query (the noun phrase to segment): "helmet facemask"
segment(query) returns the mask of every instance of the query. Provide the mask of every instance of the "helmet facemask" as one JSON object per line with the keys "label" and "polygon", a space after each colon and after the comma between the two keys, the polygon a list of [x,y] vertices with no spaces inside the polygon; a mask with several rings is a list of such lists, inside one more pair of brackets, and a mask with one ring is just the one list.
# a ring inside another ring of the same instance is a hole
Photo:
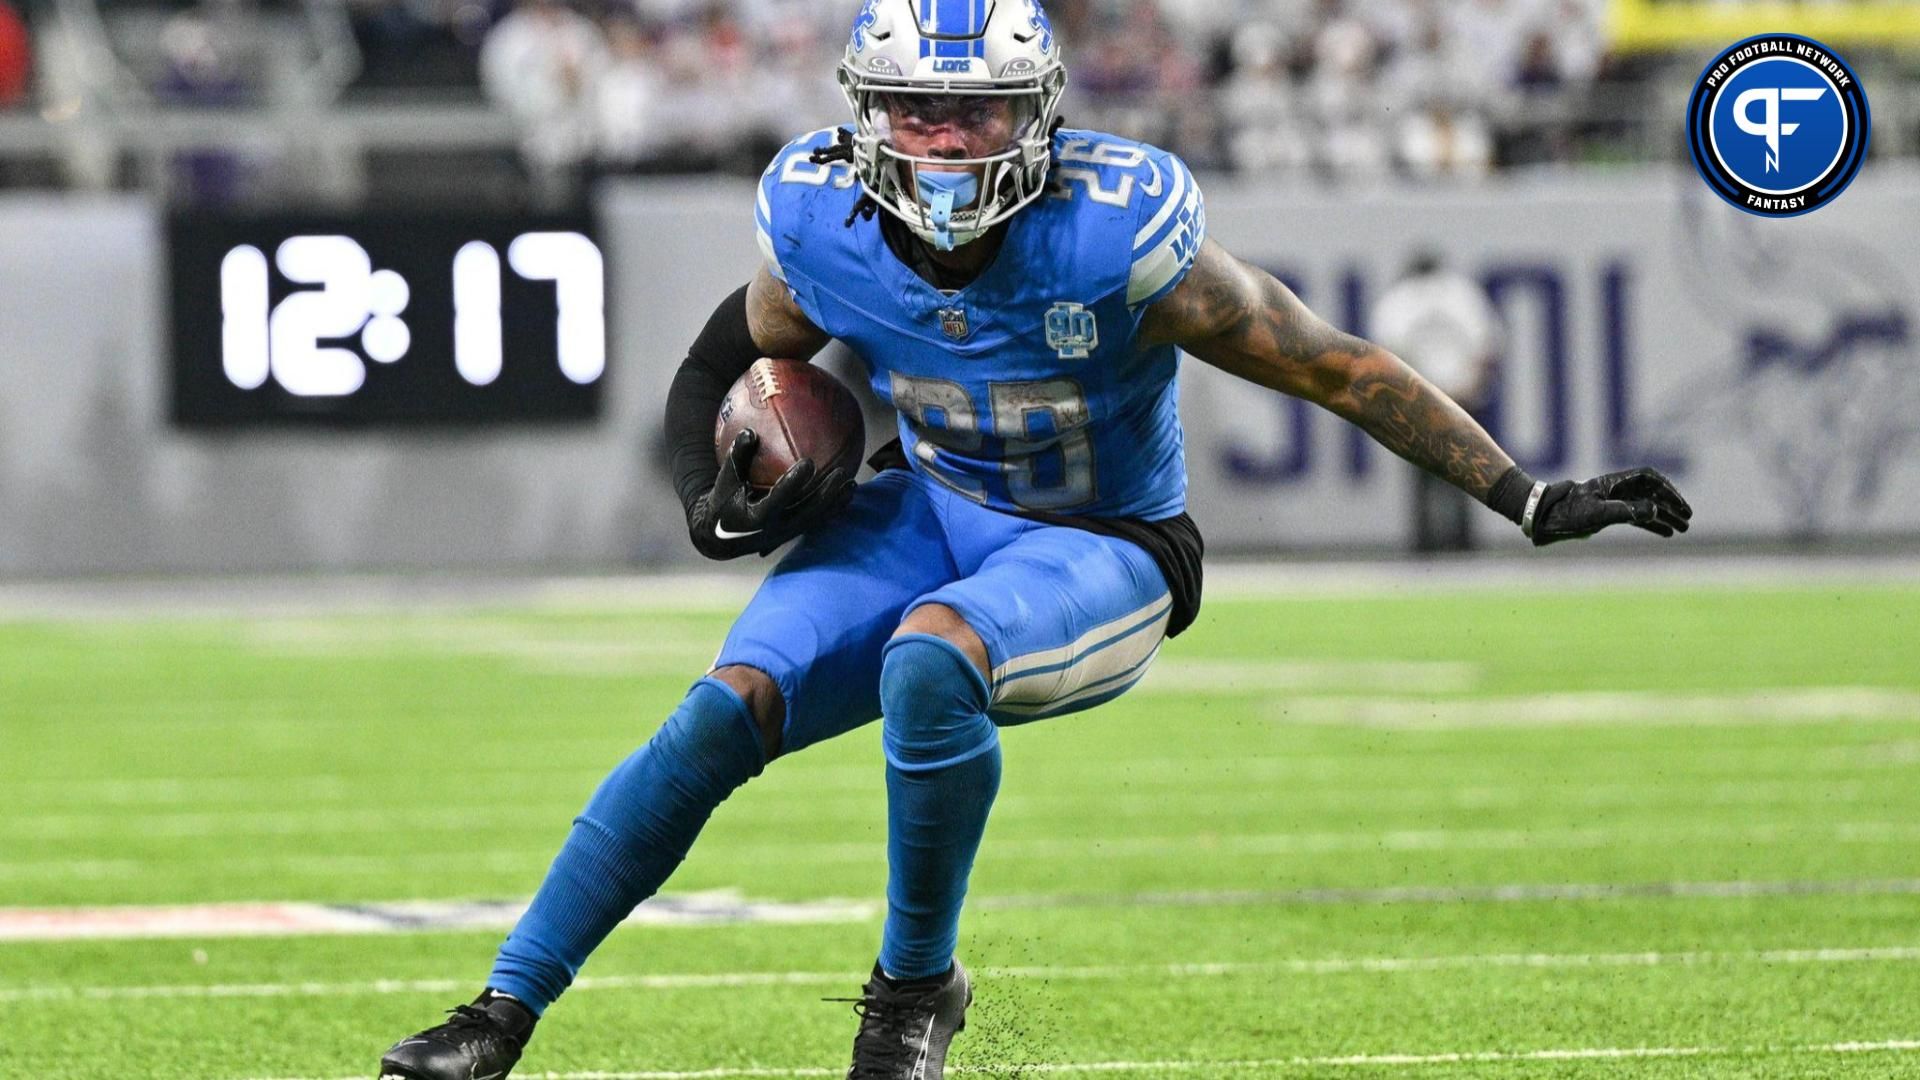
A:
{"label": "helmet facemask", "polygon": [[915,81],[873,76],[842,65],[840,80],[854,114],[853,161],[866,193],[938,250],[950,250],[978,238],[1041,195],[1050,163],[1051,130],[1066,76],[1059,66],[1030,79],[984,83]]}

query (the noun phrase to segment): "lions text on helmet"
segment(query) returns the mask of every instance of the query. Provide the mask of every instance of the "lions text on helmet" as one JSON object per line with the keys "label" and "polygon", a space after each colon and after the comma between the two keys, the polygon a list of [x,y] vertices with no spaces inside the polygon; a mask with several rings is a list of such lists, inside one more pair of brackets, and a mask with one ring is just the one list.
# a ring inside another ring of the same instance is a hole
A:
{"label": "lions text on helmet", "polygon": [[969,243],[1041,195],[1049,166],[1050,134],[1067,78],[1049,22],[1036,0],[867,0],[856,20],[837,76],[854,114],[853,162],[862,186],[879,205],[905,222],[917,235],[943,251]]}

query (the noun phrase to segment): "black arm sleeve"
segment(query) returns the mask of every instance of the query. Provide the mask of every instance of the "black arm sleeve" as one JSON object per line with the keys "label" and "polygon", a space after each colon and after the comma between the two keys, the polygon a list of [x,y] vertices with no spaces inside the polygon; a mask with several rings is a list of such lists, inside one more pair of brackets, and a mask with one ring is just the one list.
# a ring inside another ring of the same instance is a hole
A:
{"label": "black arm sleeve", "polygon": [[710,490],[718,474],[714,441],[715,420],[722,400],[735,381],[763,354],[750,335],[746,304],[747,286],[742,286],[718,305],[678,369],[667,398],[665,424],[671,452],[672,481],[684,507],[690,512],[695,500]]}

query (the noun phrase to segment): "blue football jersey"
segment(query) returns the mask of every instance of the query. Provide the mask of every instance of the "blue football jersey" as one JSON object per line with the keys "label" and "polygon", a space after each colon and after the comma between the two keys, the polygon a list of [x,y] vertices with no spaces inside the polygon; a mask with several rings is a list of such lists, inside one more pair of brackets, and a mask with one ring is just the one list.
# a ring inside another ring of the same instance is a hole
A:
{"label": "blue football jersey", "polygon": [[1110,517],[1165,518],[1184,511],[1186,478],[1177,408],[1177,349],[1139,346],[1136,333],[1144,308],[1173,288],[1189,269],[1204,236],[1204,208],[1195,180],[1179,158],[1151,146],[1096,132],[1066,129],[1055,134],[1049,191],[1011,217],[1002,249],[974,281],[954,293],[936,289],[892,253],[874,217],[846,223],[861,194],[850,163],[815,164],[809,154],[835,143],[837,128],[798,138],[779,153],[761,178],[756,209],[759,243],[770,272],[785,283],[806,316],[864,360],[874,391],[899,411],[902,443],[915,469],[988,507]]}

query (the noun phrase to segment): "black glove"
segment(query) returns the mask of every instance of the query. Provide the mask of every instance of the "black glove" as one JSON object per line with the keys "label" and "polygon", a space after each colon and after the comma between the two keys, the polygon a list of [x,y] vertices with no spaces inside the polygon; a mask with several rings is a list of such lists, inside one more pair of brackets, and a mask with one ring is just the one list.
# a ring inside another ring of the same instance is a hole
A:
{"label": "black glove", "polygon": [[1587,537],[1613,524],[1631,524],[1665,538],[1686,531],[1693,511],[1671,482],[1655,468],[1643,467],[1604,475],[1582,482],[1563,481],[1547,485],[1523,526],[1530,524],[1532,541],[1537,547],[1563,540]]}
{"label": "black glove", "polygon": [[758,446],[758,436],[750,429],[739,432],[710,491],[698,497],[688,511],[689,535],[695,547],[709,559],[726,560],[749,554],[765,555],[815,525],[840,508],[851,498],[855,484],[847,468],[837,468],[816,479],[814,462],[807,458],[793,464],[766,494],[754,498],[744,478]]}

